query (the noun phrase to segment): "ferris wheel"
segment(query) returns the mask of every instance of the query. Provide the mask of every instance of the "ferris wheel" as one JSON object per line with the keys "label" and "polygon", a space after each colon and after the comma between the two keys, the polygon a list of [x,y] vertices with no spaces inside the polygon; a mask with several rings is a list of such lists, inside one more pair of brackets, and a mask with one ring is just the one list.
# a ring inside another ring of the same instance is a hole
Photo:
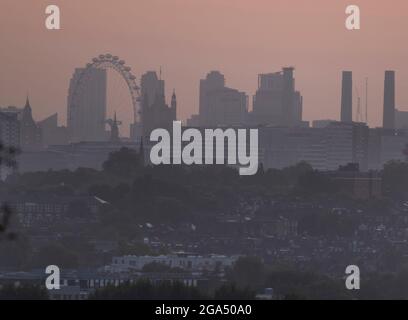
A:
{"label": "ferris wheel", "polygon": [[73,108],[78,105],[81,94],[81,90],[85,87],[84,85],[89,79],[91,75],[91,71],[96,68],[99,69],[111,69],[117,72],[123,79],[126,83],[130,94],[133,111],[133,122],[136,123],[141,121],[140,116],[141,111],[140,104],[141,100],[140,89],[136,82],[136,78],[131,71],[131,67],[127,66],[125,61],[116,56],[109,54],[102,54],[92,59],[81,72],[74,88],[71,97],[70,106]]}

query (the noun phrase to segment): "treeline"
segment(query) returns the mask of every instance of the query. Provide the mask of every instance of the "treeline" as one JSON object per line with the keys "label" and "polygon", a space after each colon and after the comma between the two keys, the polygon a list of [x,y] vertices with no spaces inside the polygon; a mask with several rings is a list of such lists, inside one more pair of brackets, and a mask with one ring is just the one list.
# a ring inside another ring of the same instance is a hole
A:
{"label": "treeline", "polygon": [[[237,170],[223,165],[199,166],[166,165],[154,166],[144,166],[137,152],[126,147],[116,152],[112,152],[104,163],[102,171],[86,168],[79,168],[73,171],[67,170],[39,172],[32,172],[21,174],[17,173],[9,177],[6,184],[2,184],[3,191],[10,188],[14,191],[32,191],[41,190],[64,194],[71,194],[90,191],[99,193],[112,201],[118,200],[118,197],[136,187],[134,191],[145,195],[153,191],[157,194],[161,192],[168,193],[172,190],[173,194],[184,193],[186,188],[180,186],[227,187],[234,188],[257,187],[270,194],[275,192],[301,195],[337,193],[337,189],[328,175],[313,169],[308,163],[303,162],[281,169],[272,169],[264,170],[261,163],[257,174],[252,176],[240,176]],[[381,172],[385,191],[392,195],[399,195],[406,192],[408,185],[408,163],[400,161],[389,161]],[[145,190],[140,190],[144,183],[147,183]]]}
{"label": "treeline", "polygon": [[[225,281],[191,287],[178,282],[165,282],[153,283],[148,280],[140,280],[134,283],[126,282],[118,286],[109,286],[97,289],[88,298],[92,300],[187,300],[204,299],[227,300],[248,300],[255,299],[258,293],[263,293],[266,288],[272,289],[274,299],[295,300],[400,300],[408,300],[408,268],[404,267],[400,271],[392,273],[362,273],[360,284],[360,290],[348,290],[345,285],[345,277],[340,275],[334,278],[312,271],[300,270],[297,266],[279,265],[265,265],[258,257],[242,257],[237,262],[234,267],[227,271]],[[18,286],[10,285],[5,285],[0,288],[0,300],[9,299],[16,300],[49,299],[48,292],[42,286],[23,284]]]}

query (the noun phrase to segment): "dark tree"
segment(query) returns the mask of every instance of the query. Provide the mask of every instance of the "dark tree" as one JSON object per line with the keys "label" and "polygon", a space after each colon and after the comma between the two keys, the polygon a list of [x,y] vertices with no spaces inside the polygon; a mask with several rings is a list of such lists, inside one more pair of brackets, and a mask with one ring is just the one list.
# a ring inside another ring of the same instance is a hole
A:
{"label": "dark tree", "polygon": [[[14,169],[17,167],[17,162],[16,157],[20,151],[13,147],[9,147],[5,146],[0,141],[0,169],[4,167]],[[11,208],[5,203],[3,203],[0,208],[0,235],[5,234],[7,238],[12,240],[16,237],[14,233],[6,233],[6,229],[9,227],[11,218],[12,212]]]}
{"label": "dark tree", "polygon": [[126,177],[130,177],[134,176],[143,165],[139,155],[136,151],[128,148],[123,147],[119,151],[110,153],[108,159],[103,164],[103,170],[108,173],[121,177],[125,178]]}

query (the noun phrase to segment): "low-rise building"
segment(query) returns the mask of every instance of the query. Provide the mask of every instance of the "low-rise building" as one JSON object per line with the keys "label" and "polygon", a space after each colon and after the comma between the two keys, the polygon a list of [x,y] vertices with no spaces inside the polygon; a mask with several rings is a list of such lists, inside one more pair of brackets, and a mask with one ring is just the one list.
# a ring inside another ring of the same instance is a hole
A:
{"label": "low-rise building", "polygon": [[118,257],[114,257],[110,266],[106,269],[113,272],[127,272],[131,270],[140,271],[147,265],[153,263],[157,263],[173,268],[178,268],[193,271],[212,271],[219,270],[221,271],[228,267],[232,267],[233,265],[239,257],[238,255],[233,256],[217,255],[204,255],[206,256],[186,254],[182,253],[183,254],[177,254],[154,256],[140,256],[130,255]]}

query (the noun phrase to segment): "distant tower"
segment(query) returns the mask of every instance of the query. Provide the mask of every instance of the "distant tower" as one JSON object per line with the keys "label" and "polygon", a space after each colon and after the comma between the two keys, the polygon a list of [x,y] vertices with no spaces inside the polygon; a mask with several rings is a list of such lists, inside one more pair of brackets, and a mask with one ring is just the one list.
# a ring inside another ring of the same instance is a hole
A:
{"label": "distant tower", "polygon": [[23,150],[35,150],[41,148],[42,144],[42,139],[41,130],[33,118],[32,113],[32,109],[29,100],[28,96],[27,96],[25,105],[20,115],[20,144]]}
{"label": "distant tower", "polygon": [[116,113],[115,111],[114,118],[111,129],[111,141],[119,141],[119,129],[117,119]]}
{"label": "distant tower", "polygon": [[[70,81],[67,104],[67,125],[70,135],[70,142],[93,141],[103,141],[107,140],[105,130],[105,126],[107,103],[107,71],[103,69],[92,68],[86,71],[86,81],[82,80],[82,75],[85,70],[84,68],[77,68],[74,73]],[[81,85],[81,90],[76,88]]]}
{"label": "distant tower", "polygon": [[384,88],[384,93],[383,126],[384,129],[395,129],[395,71],[385,71]]}
{"label": "distant tower", "polygon": [[343,71],[342,76],[342,85],[341,106],[341,121],[344,122],[352,122],[352,72],[350,71]]}
{"label": "distant tower", "polygon": [[177,110],[177,101],[175,91],[173,88],[173,93],[171,99],[171,109],[173,113],[175,118],[176,118]]}
{"label": "distant tower", "polygon": [[294,95],[295,91],[294,90],[294,80],[293,76],[294,68],[292,67],[284,67],[283,70],[283,90],[282,105],[283,111],[282,109],[283,121],[284,125],[290,126],[294,123],[293,119]]}
{"label": "distant tower", "polygon": [[218,71],[212,71],[207,74],[205,79],[200,79],[199,94],[199,121],[201,126],[205,126],[212,123],[213,111],[212,113],[211,107],[208,96],[210,92],[221,89],[225,88],[225,76]]}
{"label": "distant tower", "polygon": [[111,130],[110,131],[111,133],[110,137],[110,141],[115,142],[121,141],[120,140],[119,129],[119,125],[123,124],[122,123],[122,122],[117,120],[116,111],[114,114],[114,118],[113,120],[111,119],[106,120],[105,123],[106,123],[110,126]]}

